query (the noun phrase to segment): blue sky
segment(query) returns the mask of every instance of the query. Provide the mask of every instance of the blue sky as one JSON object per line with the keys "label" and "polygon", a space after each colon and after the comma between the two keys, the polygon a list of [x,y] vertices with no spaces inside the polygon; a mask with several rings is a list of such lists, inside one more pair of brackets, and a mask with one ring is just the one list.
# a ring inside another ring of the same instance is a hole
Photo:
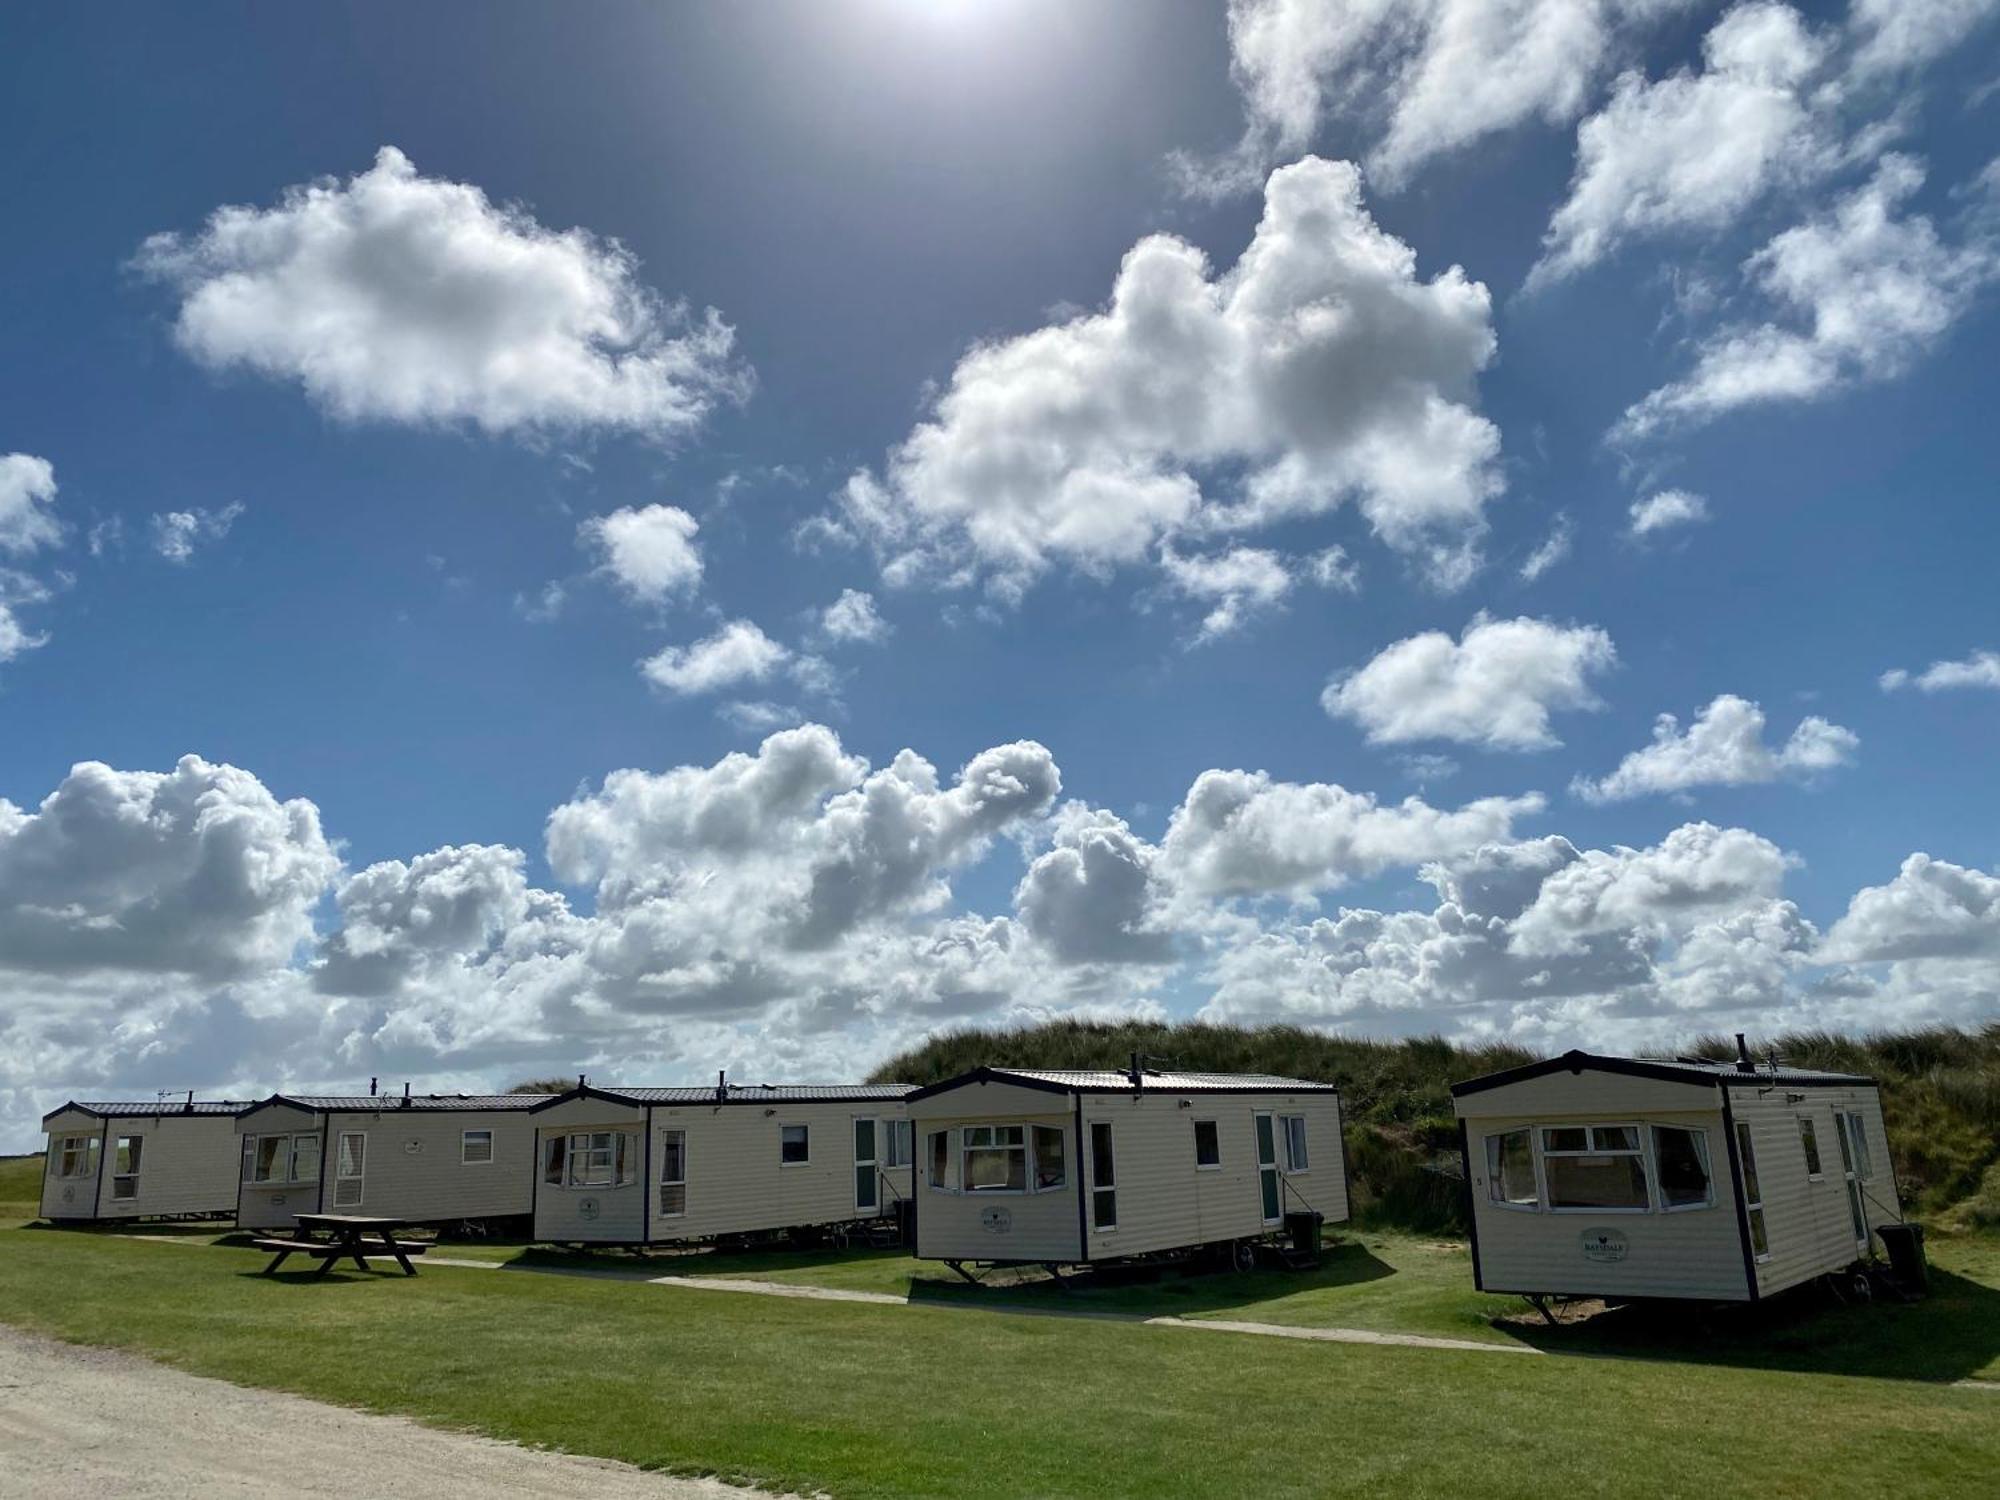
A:
{"label": "blue sky", "polygon": [[2000,35],[1989,5],[1528,4],[1512,19],[1442,0],[1390,28],[1369,4],[1072,5],[1025,0],[836,0],[819,4],[468,9],[10,11],[0,22],[4,117],[0,473],[0,1103],[17,1123],[62,1095],[348,1083],[375,1073],[502,1083],[533,1067],[691,1077],[719,1064],[802,1078],[856,1070],[939,1025],[1132,1010],[1564,1044],[1656,1045],[1706,1030],[1990,1019],[2000,954],[1994,363],[2000,260]]}

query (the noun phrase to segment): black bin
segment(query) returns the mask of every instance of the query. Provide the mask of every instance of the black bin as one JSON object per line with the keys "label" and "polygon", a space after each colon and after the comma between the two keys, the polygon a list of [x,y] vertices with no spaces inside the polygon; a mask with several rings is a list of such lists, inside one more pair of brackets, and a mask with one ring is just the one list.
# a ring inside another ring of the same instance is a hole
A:
{"label": "black bin", "polygon": [[1919,1223],[1903,1222],[1878,1225],[1876,1230],[1887,1252],[1893,1276],[1910,1292],[1923,1292],[1927,1290],[1927,1273],[1924,1249],[1924,1227]]}
{"label": "black bin", "polygon": [[1325,1217],[1319,1211],[1295,1210],[1285,1213],[1283,1219],[1284,1231],[1293,1250],[1304,1255],[1316,1256],[1320,1253],[1322,1229]]}

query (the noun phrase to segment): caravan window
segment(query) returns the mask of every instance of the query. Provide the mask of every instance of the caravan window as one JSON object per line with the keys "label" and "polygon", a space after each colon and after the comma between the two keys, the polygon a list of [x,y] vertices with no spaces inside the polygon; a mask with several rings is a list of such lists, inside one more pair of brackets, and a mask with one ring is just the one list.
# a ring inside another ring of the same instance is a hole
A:
{"label": "caravan window", "polygon": [[1744,1199],[1754,1257],[1759,1263],[1768,1260],[1770,1255],[1758,1170],[1749,1125],[1740,1121],[1734,1125],[1742,1176]]}
{"label": "caravan window", "polygon": [[1524,1128],[1486,1136],[1488,1199],[1495,1203],[1517,1207],[1538,1208],[1540,1203],[1533,1158],[1530,1132]]}
{"label": "caravan window", "polygon": [[1194,1135],[1195,1163],[1198,1170],[1214,1170],[1220,1168],[1220,1155],[1218,1122],[1214,1120],[1195,1120],[1193,1124]]}
{"label": "caravan window", "polygon": [[1117,1229],[1117,1205],[1113,1129],[1109,1122],[1095,1121],[1090,1124],[1091,1202],[1093,1227],[1096,1232],[1111,1232]]}
{"label": "caravan window", "polygon": [[1849,1112],[1847,1117],[1854,1158],[1854,1167],[1857,1177],[1867,1179],[1872,1177],[1872,1163],[1869,1145],[1864,1127],[1863,1116],[1857,1112]]}
{"label": "caravan window", "polygon": [[461,1164],[491,1164],[494,1158],[493,1133],[490,1129],[466,1130],[462,1132]]}
{"label": "caravan window", "polygon": [[662,1135],[659,1213],[664,1217],[680,1216],[686,1212],[686,1133],[681,1130],[668,1130]]}
{"label": "caravan window", "polygon": [[290,1139],[284,1136],[265,1136],[256,1138],[252,1182],[259,1183],[287,1180],[290,1160]]}
{"label": "caravan window", "polygon": [[317,1181],[319,1169],[320,1140],[317,1134],[292,1136],[291,1141],[291,1156],[290,1177],[295,1182]]}
{"label": "caravan window", "polygon": [[136,1197],[143,1143],[143,1138],[135,1135],[118,1137],[114,1160],[114,1172],[112,1186],[112,1199],[132,1199]]}
{"label": "caravan window", "polygon": [[1713,1198],[1706,1131],[1679,1127],[1652,1126],[1655,1163],[1659,1178],[1662,1206],[1665,1211],[1713,1206]]}
{"label": "caravan window", "polygon": [[574,1187],[613,1186],[617,1181],[618,1158],[624,1154],[618,1148],[623,1138],[610,1132],[577,1133],[569,1137],[568,1156],[569,1168],[568,1185]]}
{"label": "caravan window", "polygon": [[933,1191],[957,1192],[957,1185],[949,1130],[940,1130],[929,1133],[929,1185]]}
{"label": "caravan window", "polygon": [[1036,1125],[1032,1129],[1035,1164],[1034,1180],[1036,1192],[1064,1187],[1066,1180],[1065,1136],[1060,1128]]}
{"label": "caravan window", "polygon": [[913,1122],[906,1120],[888,1120],[883,1122],[886,1154],[883,1164],[886,1168],[897,1168],[911,1166],[913,1157]]}
{"label": "caravan window", "polygon": [[967,1191],[981,1192],[992,1191],[1023,1192],[1027,1187],[1026,1128],[1019,1125],[966,1126],[963,1131],[963,1182]]}
{"label": "caravan window", "polygon": [[547,1139],[543,1142],[543,1181],[545,1185],[557,1187],[565,1186],[567,1138],[558,1134]]}
{"label": "caravan window", "polygon": [[1543,1162],[1550,1208],[1557,1211],[1644,1212],[1650,1207],[1647,1174],[1637,1125],[1549,1127],[1542,1130]]}
{"label": "caravan window", "polygon": [[1823,1179],[1823,1166],[1817,1142],[1815,1122],[1808,1116],[1802,1115],[1797,1118],[1808,1176],[1810,1181],[1818,1181]]}
{"label": "caravan window", "polygon": [[94,1136],[64,1136],[58,1160],[62,1165],[55,1175],[64,1178],[94,1178],[98,1172],[98,1138]]}
{"label": "caravan window", "polygon": [[781,1126],[781,1142],[780,1163],[785,1166],[809,1164],[809,1126],[802,1124]]}
{"label": "caravan window", "polygon": [[1286,1146],[1287,1171],[1294,1174],[1307,1172],[1309,1166],[1306,1132],[1306,1119],[1301,1116],[1282,1116],[1280,1120]]}

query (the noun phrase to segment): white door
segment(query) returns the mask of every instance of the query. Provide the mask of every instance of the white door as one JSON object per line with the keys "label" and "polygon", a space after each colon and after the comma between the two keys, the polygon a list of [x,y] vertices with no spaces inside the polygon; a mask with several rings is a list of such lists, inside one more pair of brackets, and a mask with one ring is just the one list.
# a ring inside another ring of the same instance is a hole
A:
{"label": "white door", "polygon": [[872,1215],[879,1211],[879,1192],[877,1147],[878,1123],[874,1118],[857,1118],[853,1120],[855,1191],[856,1212],[863,1215]]}
{"label": "white door", "polygon": [[366,1145],[366,1134],[359,1132],[341,1132],[338,1137],[333,1203],[335,1208],[359,1207],[363,1204]]}

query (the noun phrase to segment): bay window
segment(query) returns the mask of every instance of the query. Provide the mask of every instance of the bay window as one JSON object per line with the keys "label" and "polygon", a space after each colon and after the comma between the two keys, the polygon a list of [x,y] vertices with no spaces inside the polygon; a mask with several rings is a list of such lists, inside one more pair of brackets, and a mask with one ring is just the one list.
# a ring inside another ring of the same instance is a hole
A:
{"label": "bay window", "polygon": [[1645,1212],[1650,1206],[1647,1172],[1638,1127],[1631,1125],[1544,1127],[1541,1131],[1543,1166],[1549,1207],[1554,1211]]}
{"label": "bay window", "polygon": [[1533,1157],[1531,1132],[1523,1128],[1487,1135],[1486,1144],[1489,1202],[1523,1208],[1540,1208],[1540,1198]]}

